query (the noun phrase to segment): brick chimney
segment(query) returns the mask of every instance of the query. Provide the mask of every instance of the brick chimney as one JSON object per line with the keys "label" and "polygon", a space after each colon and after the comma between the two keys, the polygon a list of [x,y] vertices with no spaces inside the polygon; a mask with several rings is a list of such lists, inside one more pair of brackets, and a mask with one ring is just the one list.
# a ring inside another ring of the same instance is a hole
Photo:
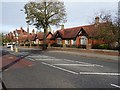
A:
{"label": "brick chimney", "polygon": [[97,17],[99,16],[95,17],[95,24],[98,25],[99,25],[99,17]]}
{"label": "brick chimney", "polygon": [[16,36],[16,31],[13,31],[15,38]]}
{"label": "brick chimney", "polygon": [[62,23],[61,28],[62,31],[64,29],[64,25]]}
{"label": "brick chimney", "polygon": [[35,34],[35,30],[33,28],[32,33],[33,34]]}
{"label": "brick chimney", "polygon": [[21,35],[23,35],[23,28],[21,26],[20,31],[21,29]]}

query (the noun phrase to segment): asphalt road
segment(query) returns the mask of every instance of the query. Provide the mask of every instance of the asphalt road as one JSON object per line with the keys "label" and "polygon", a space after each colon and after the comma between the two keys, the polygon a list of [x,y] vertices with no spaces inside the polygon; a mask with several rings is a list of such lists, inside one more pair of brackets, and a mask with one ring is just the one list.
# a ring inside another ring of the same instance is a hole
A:
{"label": "asphalt road", "polygon": [[[25,56],[24,59],[33,63],[33,64],[27,67],[27,65],[23,67],[22,66],[22,64],[20,64],[21,66],[22,67],[16,68],[9,68],[2,73],[2,79],[7,88],[120,88],[120,86],[118,82],[118,78],[120,77],[120,73],[118,71],[118,61],[114,60],[110,60],[97,58],[84,57],[82,56],[65,53],[62,53],[58,51],[51,51],[31,50],[24,50],[24,49],[19,52],[12,52],[8,49],[4,49],[3,51],[8,54],[10,54],[14,55],[20,58],[21,57]],[[18,61],[17,64],[19,64],[19,63]],[[11,66],[12,67],[15,65]]]}

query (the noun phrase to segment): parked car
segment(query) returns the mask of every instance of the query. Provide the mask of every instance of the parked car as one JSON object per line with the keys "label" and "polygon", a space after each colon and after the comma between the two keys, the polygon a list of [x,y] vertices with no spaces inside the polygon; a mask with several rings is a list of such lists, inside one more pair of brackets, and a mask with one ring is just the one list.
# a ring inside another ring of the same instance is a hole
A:
{"label": "parked car", "polygon": [[12,44],[11,43],[7,43],[7,48],[11,48]]}

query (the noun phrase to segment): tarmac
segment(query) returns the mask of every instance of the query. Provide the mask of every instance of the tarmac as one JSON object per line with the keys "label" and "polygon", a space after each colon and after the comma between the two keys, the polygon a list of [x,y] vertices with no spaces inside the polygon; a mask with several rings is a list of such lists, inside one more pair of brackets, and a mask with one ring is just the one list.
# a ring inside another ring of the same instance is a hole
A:
{"label": "tarmac", "polygon": [[[110,50],[112,51],[108,50],[99,50],[99,52],[98,51],[97,53],[92,49],[87,52],[87,50],[83,49],[82,51],[80,50],[81,51],[76,51],[76,49],[72,49],[72,51],[70,48],[70,50],[62,48],[63,49],[59,48],[56,49],[50,48],[49,47],[47,51],[50,52],[57,52],[69,54],[76,55],[78,55],[86,57],[99,58],[103,59],[114,60],[118,61],[120,58],[120,56],[116,55],[117,52],[118,51],[114,51]],[[39,48],[28,48],[24,47],[26,48],[22,47],[18,47],[18,50],[22,49],[31,50],[42,50]],[[103,51],[101,52],[105,51],[104,52],[104,53],[101,53],[100,51]],[[114,56],[113,52],[114,53],[116,54]],[[106,54],[105,52],[109,52],[107,53]],[[109,54],[110,53],[111,53],[113,54]]]}
{"label": "tarmac", "polygon": [[103,59],[114,60],[118,61],[120,57],[120,56],[106,55],[99,54],[91,53],[82,52],[78,52],[64,51],[59,51],[55,50],[57,51],[49,51],[52,52],[57,52],[69,54],[73,55],[77,55],[85,57],[99,58]]}

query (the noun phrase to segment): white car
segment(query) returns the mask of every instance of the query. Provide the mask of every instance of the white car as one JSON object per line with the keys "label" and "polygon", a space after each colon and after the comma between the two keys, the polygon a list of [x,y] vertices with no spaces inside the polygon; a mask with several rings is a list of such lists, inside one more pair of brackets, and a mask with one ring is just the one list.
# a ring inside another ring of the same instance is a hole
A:
{"label": "white car", "polygon": [[12,44],[8,43],[7,44],[7,48],[11,48]]}

